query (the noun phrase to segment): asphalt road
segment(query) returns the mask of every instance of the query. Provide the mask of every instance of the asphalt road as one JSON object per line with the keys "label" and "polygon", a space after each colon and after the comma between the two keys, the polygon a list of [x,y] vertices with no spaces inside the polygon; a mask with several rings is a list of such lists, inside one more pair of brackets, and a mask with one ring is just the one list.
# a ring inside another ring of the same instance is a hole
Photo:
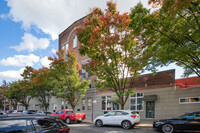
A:
{"label": "asphalt road", "polygon": [[90,123],[82,123],[78,124],[71,124],[67,125],[70,127],[70,133],[160,133],[156,131],[151,128],[140,127],[132,128],[134,129],[124,130],[124,129],[120,127],[106,126],[100,127],[100,128],[95,126],[94,124]]}

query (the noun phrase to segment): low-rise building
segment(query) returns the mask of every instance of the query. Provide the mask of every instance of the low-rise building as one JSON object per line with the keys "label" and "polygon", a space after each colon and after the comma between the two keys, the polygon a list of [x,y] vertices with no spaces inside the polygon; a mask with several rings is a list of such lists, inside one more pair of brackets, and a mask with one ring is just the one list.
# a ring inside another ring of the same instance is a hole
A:
{"label": "low-rise building", "polygon": [[[175,117],[183,113],[193,111],[200,110],[200,81],[200,77],[187,78],[183,79],[179,79],[175,80],[175,70],[169,70],[167,71],[159,72],[155,74],[148,74],[142,75],[136,79],[132,79],[130,78],[128,86],[134,88],[135,94],[131,94],[125,105],[125,109],[134,111],[139,113],[142,119],[162,119],[166,118]],[[81,78],[87,79],[92,81],[86,93],[86,96],[79,103],[74,110],[79,113],[86,113],[86,119],[91,120],[95,118],[96,116],[104,114],[111,110],[116,110],[120,109],[120,105],[117,102],[116,97],[114,92],[108,91],[102,91],[95,88],[93,84],[93,80],[97,77],[93,76],[89,76],[91,75],[82,68],[82,73]],[[83,65],[90,59],[86,56],[80,56],[78,49],[81,45],[78,41],[76,34],[76,28],[79,26],[83,26],[85,16],[75,22],[65,30],[59,35],[59,51],[63,50],[67,51],[69,49],[73,50],[77,56],[77,61]],[[54,112],[61,109],[68,108],[72,108],[62,99],[53,97],[50,102],[49,111]],[[31,100],[29,109],[43,110],[42,105],[36,100]]]}

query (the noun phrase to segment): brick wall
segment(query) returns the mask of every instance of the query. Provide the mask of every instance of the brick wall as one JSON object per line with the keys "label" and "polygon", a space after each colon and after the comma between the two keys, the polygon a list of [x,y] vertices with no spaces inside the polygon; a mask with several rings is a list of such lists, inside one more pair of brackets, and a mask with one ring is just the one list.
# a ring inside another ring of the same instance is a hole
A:
{"label": "brick wall", "polygon": [[[75,35],[76,37],[76,32],[75,28],[80,26],[84,26],[84,21],[85,17],[82,18],[76,21],[66,29],[59,35],[59,53],[61,50],[62,45],[66,44],[68,40],[68,49],[73,50],[77,56],[77,62],[80,64],[82,64],[82,60],[83,61],[88,59],[88,56],[82,56],[79,54],[79,50],[78,50],[81,44],[78,40],[78,44],[76,48],[73,48],[73,39]],[[96,77],[94,76],[88,77],[88,73],[86,73],[86,78],[84,79],[91,80],[92,89],[93,88],[94,88],[93,82],[95,81],[93,81]]]}

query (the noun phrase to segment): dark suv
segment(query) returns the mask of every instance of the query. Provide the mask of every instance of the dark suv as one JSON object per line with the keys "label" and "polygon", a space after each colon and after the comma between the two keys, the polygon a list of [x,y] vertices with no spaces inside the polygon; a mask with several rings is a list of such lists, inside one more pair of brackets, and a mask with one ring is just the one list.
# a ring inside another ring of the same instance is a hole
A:
{"label": "dark suv", "polygon": [[52,116],[34,115],[18,115],[14,116],[0,116],[0,133],[69,133],[70,129],[67,125],[60,120],[60,118]]}

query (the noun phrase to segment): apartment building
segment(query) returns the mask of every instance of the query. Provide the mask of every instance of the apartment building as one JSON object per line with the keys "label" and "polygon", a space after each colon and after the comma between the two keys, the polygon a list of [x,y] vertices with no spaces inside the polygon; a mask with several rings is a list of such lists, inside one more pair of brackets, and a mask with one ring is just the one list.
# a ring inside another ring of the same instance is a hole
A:
{"label": "apartment building", "polygon": [[[170,71],[159,72],[155,75],[149,74],[143,75],[131,82],[134,82],[133,86],[128,86],[134,88],[135,88],[135,94],[131,95],[125,105],[125,109],[129,109],[139,113],[142,119],[159,119],[163,118],[174,117],[182,113],[190,111],[200,110],[200,83],[197,82],[200,78],[198,77],[191,79],[188,78],[179,80],[175,80],[175,70],[168,70]],[[120,109],[120,105],[116,103],[115,97],[116,97],[114,93],[109,91],[104,92],[94,87],[93,83],[93,79],[95,79],[95,76],[91,76],[84,70],[82,70],[82,74],[81,78],[90,79],[92,82],[86,94],[86,95],[76,108],[76,112],[86,113],[87,119],[94,119],[96,116],[104,114],[111,110],[115,110]],[[78,41],[76,34],[76,28],[79,26],[83,26],[85,16],[75,22],[61,33],[59,36],[59,51],[63,50],[67,51],[69,49],[74,50],[77,56],[77,61],[81,64],[85,64],[89,58],[86,56],[80,56],[78,49],[81,44]],[[188,100],[189,97],[189,101],[192,99],[196,102],[183,102]],[[179,86],[184,83],[185,86]],[[188,87],[190,83],[190,87]]]}
{"label": "apartment building", "polygon": [[[187,78],[175,80],[175,70],[170,70],[166,71],[163,71],[156,74],[148,74],[142,75],[136,79],[132,79],[128,80],[134,84],[128,84],[128,87],[132,87],[136,93],[130,96],[125,105],[125,109],[133,111],[139,113],[142,119],[161,119],[175,117],[184,113],[192,111],[200,110],[200,77]],[[90,86],[89,86],[85,96],[79,103],[74,110],[78,113],[85,113],[88,120],[93,120],[97,116],[102,115],[106,113],[111,110],[116,110],[120,109],[120,105],[116,101],[116,95],[111,91],[102,91],[94,87],[93,81],[95,78],[95,76],[90,76],[90,74],[83,69],[82,72],[81,78],[87,79],[92,81]],[[89,58],[86,56],[80,56],[78,49],[81,45],[78,40],[76,34],[76,28],[79,26],[83,26],[85,16],[75,22],[62,32],[59,36],[59,51],[63,50],[67,51],[69,49],[73,50],[76,53],[78,62],[83,65],[86,63]],[[71,108],[69,104],[61,98],[52,97],[50,101],[49,111],[54,112],[61,109],[67,108]],[[42,104],[35,99],[31,100],[29,109],[43,110]]]}

